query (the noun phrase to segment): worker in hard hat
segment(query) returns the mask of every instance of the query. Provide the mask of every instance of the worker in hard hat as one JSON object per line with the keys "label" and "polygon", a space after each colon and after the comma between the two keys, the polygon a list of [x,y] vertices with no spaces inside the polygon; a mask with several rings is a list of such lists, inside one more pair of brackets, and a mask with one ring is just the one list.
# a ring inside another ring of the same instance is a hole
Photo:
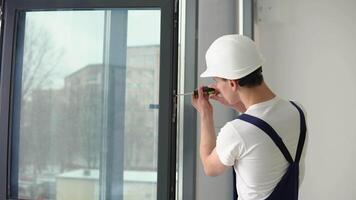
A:
{"label": "worker in hard hat", "polygon": [[[192,97],[192,104],[199,113],[201,123],[200,132],[200,155],[205,173],[209,176],[215,176],[223,173],[229,166],[233,166],[236,176],[236,186],[239,200],[298,200],[298,188],[304,173],[304,160],[305,150],[303,151],[306,135],[306,125],[304,112],[300,104],[287,101],[279,97],[267,86],[262,74],[263,57],[250,38],[240,35],[225,35],[214,41],[207,51],[206,56],[207,69],[200,76],[214,78],[215,83],[209,86],[215,89],[215,94],[205,94],[202,86],[198,90],[198,95]],[[213,108],[209,99],[216,100],[224,105],[229,106],[241,113],[239,117],[225,124],[221,129],[217,137],[215,133],[213,115]]]}

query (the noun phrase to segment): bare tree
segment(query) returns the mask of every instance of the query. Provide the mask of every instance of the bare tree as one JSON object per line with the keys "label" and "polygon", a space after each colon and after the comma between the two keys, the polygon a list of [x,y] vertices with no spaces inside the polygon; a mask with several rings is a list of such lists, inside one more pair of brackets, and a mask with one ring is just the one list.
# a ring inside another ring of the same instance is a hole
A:
{"label": "bare tree", "polygon": [[63,49],[57,49],[51,37],[51,34],[44,28],[33,23],[29,25],[30,28],[26,29],[24,44],[24,48],[22,70],[22,98],[26,99],[30,96],[32,91],[36,89],[42,89],[50,84],[51,84],[51,79],[55,74],[55,70],[64,53]]}
{"label": "bare tree", "polygon": [[24,41],[24,49],[22,57],[23,63],[21,63],[22,75],[21,108],[20,130],[21,134],[20,154],[21,159],[20,167],[31,165],[40,172],[47,164],[47,157],[49,156],[51,145],[50,139],[54,139],[51,135],[51,125],[50,116],[53,111],[51,108],[51,100],[54,98],[53,93],[50,88],[51,80],[55,75],[55,71],[61,58],[63,55],[64,51],[60,49],[56,49],[50,33],[44,28],[33,23],[27,23],[26,25]]}

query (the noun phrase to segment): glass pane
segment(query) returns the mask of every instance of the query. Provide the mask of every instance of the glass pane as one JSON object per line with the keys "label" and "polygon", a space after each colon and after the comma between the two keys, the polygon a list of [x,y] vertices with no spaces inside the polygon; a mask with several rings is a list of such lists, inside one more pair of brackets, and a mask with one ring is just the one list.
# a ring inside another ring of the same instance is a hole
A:
{"label": "glass pane", "polygon": [[129,200],[138,199],[156,199],[157,171],[158,115],[160,44],[160,10],[116,9],[114,10],[69,11],[39,11],[22,13],[19,22],[19,33],[17,37],[15,98],[13,117],[11,192],[12,198],[31,199],[70,200],[119,199]]}

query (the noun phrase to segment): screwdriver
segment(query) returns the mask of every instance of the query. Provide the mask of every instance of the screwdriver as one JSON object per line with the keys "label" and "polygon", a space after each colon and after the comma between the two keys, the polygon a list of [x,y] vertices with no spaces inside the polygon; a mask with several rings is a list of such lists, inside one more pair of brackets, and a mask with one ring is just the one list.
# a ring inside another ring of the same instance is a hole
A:
{"label": "screwdriver", "polygon": [[[214,94],[216,91],[214,88],[210,88],[205,86],[203,88],[203,93],[206,95]],[[198,90],[195,90],[192,92],[181,94],[177,94],[176,96],[186,95],[190,95],[194,94],[194,96],[198,96]]]}

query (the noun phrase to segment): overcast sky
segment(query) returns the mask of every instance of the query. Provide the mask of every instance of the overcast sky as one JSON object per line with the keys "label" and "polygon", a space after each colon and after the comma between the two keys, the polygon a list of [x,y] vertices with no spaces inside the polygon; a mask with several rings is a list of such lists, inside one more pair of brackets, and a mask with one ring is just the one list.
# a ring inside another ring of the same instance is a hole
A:
{"label": "overcast sky", "polygon": [[[61,60],[58,61],[58,80],[55,80],[57,87],[63,84],[61,79],[71,73],[89,64],[98,63],[103,63],[103,57],[104,23],[104,11],[54,11],[46,12],[42,11],[40,12],[28,12],[26,15],[26,28],[25,33],[31,30],[33,24],[42,29],[49,34],[52,42],[53,50],[62,50],[64,53]],[[160,44],[160,10],[128,10],[128,36],[127,40],[129,46]]]}

